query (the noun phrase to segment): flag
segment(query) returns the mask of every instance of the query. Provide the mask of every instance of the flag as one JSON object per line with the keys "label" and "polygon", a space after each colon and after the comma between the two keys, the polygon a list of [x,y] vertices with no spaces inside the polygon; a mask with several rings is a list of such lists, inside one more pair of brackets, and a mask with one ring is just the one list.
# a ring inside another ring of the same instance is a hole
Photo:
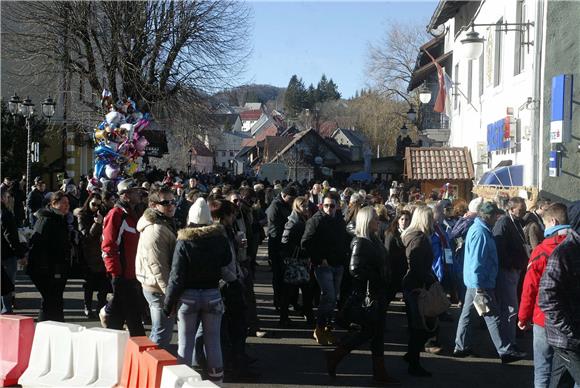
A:
{"label": "flag", "polygon": [[438,80],[439,87],[437,97],[434,106],[433,111],[440,113],[444,113],[445,111],[447,95],[446,86],[445,73],[442,67],[433,57],[427,50],[423,50],[429,57],[431,59],[437,70]]}

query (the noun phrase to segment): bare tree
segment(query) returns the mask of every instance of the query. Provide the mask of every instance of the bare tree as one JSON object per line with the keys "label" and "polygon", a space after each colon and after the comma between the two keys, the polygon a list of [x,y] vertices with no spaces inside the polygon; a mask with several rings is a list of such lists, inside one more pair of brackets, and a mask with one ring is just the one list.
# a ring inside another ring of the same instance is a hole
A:
{"label": "bare tree", "polygon": [[90,93],[81,93],[81,102],[97,110],[100,92],[105,88],[110,90],[114,100],[130,96],[145,110],[153,109],[154,105],[174,106],[193,103],[197,95],[226,86],[236,78],[244,68],[249,52],[248,44],[250,9],[242,3],[234,0],[205,0],[191,1],[152,0],[148,1],[36,1],[14,2],[3,16],[9,18],[13,27],[4,42],[9,48],[3,51],[21,63],[18,75],[46,77],[66,73],[68,77],[77,77],[81,88],[88,86]]}
{"label": "bare tree", "polygon": [[426,42],[430,37],[425,31],[424,24],[408,25],[392,23],[381,39],[375,43],[369,43],[367,55],[366,74],[370,82],[371,88],[379,92],[386,97],[396,100],[403,100],[411,104],[413,96],[406,91],[412,75],[420,46]]}

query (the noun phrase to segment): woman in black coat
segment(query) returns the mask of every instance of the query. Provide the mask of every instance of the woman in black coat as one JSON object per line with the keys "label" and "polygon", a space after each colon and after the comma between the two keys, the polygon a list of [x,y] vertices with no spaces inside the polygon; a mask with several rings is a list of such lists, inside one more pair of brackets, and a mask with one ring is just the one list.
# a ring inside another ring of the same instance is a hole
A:
{"label": "woman in black coat", "polygon": [[[420,365],[420,353],[425,344],[426,340],[434,334],[437,324],[431,319],[424,319],[419,312],[417,296],[422,288],[427,288],[437,280],[431,268],[433,257],[431,238],[434,223],[432,210],[426,206],[419,206],[414,211],[410,226],[402,235],[402,240],[405,245],[405,251],[409,268],[403,279],[402,285],[408,321],[409,332],[408,351],[403,358],[409,363],[408,373],[412,375],[422,377],[428,377],[432,375]],[[427,326],[434,329],[428,333]]]}
{"label": "woman in black coat", "polygon": [[84,311],[86,318],[95,318],[92,307],[93,292],[97,290],[97,313],[107,302],[106,297],[108,292],[112,292],[110,284],[107,277],[105,268],[101,253],[101,241],[103,226],[103,219],[106,214],[101,198],[100,194],[93,193],[88,196],[82,208],[75,209],[74,214],[77,219],[77,223],[80,234],[80,245],[84,260],[87,267],[86,278],[83,288],[84,292]]}
{"label": "woman in black coat", "polygon": [[65,193],[59,191],[51,194],[49,207],[38,210],[36,214],[37,220],[34,227],[34,232],[31,238],[31,246],[27,269],[28,274],[42,296],[41,305],[38,321],[52,320],[57,321],[64,321],[63,302],[63,295],[70,269],[70,257],[71,251],[68,226],[65,217],[69,210],[69,200]]}
{"label": "woman in black coat", "polygon": [[[309,213],[309,201],[304,197],[299,197],[294,200],[292,207],[292,211],[285,225],[282,236],[281,245],[282,257],[287,258],[296,257],[309,271],[310,263],[305,251],[301,247],[301,240],[305,230],[306,223]],[[314,318],[312,310],[312,292],[310,282],[308,282],[298,286],[285,283],[283,284],[282,297],[280,309],[280,326],[287,326],[291,324],[288,311],[291,301],[295,300],[299,289],[301,290],[303,298],[303,304],[302,311],[308,323],[314,323]]]}
{"label": "woman in black coat", "polygon": [[[351,300],[357,300],[368,297],[374,307],[367,310],[369,315],[364,317],[357,331],[351,331],[341,339],[337,348],[327,356],[327,368],[330,376],[335,378],[337,365],[350,352],[369,340],[372,354],[373,376],[374,382],[383,385],[400,385],[398,381],[387,374],[384,364],[384,333],[386,298],[386,291],[389,283],[390,271],[386,250],[377,235],[378,227],[378,217],[374,209],[369,206],[359,210],[356,220],[356,237],[352,240],[351,247],[352,251],[349,268],[352,276],[352,289]],[[348,320],[348,306],[345,313]],[[347,300],[346,305],[351,304]]]}
{"label": "woman in black coat", "polygon": [[387,296],[389,302],[393,300],[397,292],[402,290],[401,289],[402,280],[408,269],[407,263],[407,259],[405,251],[405,246],[402,241],[401,236],[402,232],[408,228],[412,217],[410,211],[402,210],[391,224],[385,233],[384,239],[384,243],[390,262],[392,271],[392,275]]}

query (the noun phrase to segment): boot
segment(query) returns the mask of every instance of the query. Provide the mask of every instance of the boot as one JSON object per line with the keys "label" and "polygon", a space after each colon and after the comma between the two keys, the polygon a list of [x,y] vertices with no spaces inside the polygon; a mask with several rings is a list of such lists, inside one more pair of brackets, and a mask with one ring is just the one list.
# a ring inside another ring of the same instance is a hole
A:
{"label": "boot", "polygon": [[313,336],[317,343],[321,345],[328,345],[328,340],[326,334],[325,328],[321,326],[317,325],[313,333]]}
{"label": "boot", "polygon": [[334,345],[337,343],[335,338],[332,332],[332,328],[331,326],[327,326],[324,328],[324,332],[326,339],[326,341],[328,345]]}
{"label": "boot", "polygon": [[384,386],[397,386],[401,385],[400,381],[388,375],[385,368],[384,363],[384,357],[373,357],[373,380],[375,383],[379,383]]}
{"label": "boot", "polygon": [[334,351],[326,353],[327,371],[330,377],[335,378],[336,376],[336,369],[341,360],[351,351],[339,345]]}

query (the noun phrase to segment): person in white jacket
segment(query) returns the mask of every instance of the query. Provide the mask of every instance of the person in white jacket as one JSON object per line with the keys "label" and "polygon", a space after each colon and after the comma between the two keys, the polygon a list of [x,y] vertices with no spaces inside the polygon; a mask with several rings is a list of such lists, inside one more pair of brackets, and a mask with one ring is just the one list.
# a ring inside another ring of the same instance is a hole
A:
{"label": "person in white jacket", "polygon": [[171,266],[171,261],[176,243],[177,229],[174,220],[176,201],[173,193],[169,188],[163,187],[149,194],[149,207],[137,223],[137,229],[140,234],[136,257],[135,270],[137,278],[142,285],[144,295],[149,305],[152,325],[150,339],[164,349],[171,343],[174,323],[174,319],[166,316],[163,312],[163,307]]}

